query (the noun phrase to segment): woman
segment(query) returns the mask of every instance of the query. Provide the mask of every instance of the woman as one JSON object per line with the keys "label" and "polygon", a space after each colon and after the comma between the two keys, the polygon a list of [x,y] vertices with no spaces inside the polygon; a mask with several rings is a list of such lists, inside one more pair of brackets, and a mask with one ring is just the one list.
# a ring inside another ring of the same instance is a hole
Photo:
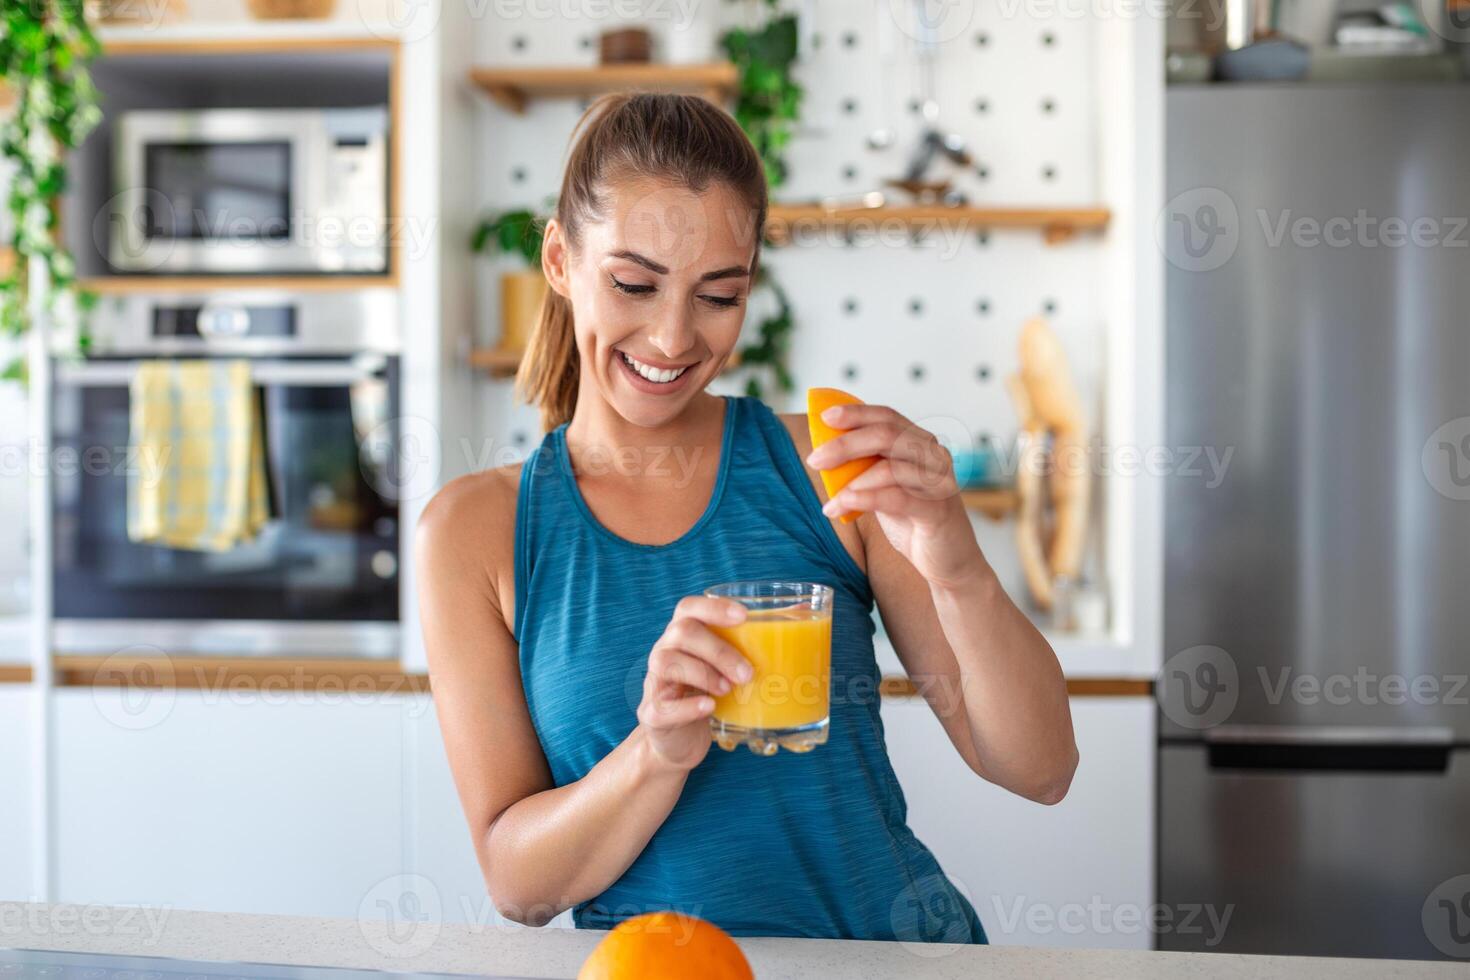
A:
{"label": "woman", "polygon": [[[1077,761],[1064,680],[1049,645],[1006,596],[979,549],[958,495],[950,458],[931,436],[886,406],[843,406],[828,420],[847,432],[813,453],[804,416],[777,416],[755,399],[715,397],[704,390],[726,363],[739,337],[766,210],[766,184],[757,153],[727,114],[696,97],[641,95],[600,99],[580,123],[554,216],[545,229],[543,268],[551,289],[519,379],[550,432],[525,464],[459,478],[432,500],[419,527],[420,602],[438,717],[488,890],[502,915],[536,925],[571,907],[578,926],[604,928],[640,912],[671,908],[706,918],[735,934],[984,942],[978,917],[905,824],[905,804],[883,746],[870,615],[874,600],[905,667],[928,697],[955,748],[978,775],[1043,804],[1063,798]],[[823,582],[836,587],[830,741],[808,754],[711,751],[711,699],[748,678],[750,666],[709,628],[744,618],[739,604],[701,596],[709,584],[761,578]],[[871,454],[882,459],[825,504],[818,470]],[[854,524],[831,519],[862,511]]]}

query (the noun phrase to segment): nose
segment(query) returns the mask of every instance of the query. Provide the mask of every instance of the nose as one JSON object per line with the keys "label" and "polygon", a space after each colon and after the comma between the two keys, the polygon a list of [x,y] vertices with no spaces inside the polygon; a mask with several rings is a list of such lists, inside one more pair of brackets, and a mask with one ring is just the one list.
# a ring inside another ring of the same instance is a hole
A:
{"label": "nose", "polygon": [[656,350],[663,356],[671,360],[677,359],[692,349],[696,342],[696,332],[691,321],[691,312],[681,304],[669,304],[671,308],[667,311],[651,331],[649,339]]}

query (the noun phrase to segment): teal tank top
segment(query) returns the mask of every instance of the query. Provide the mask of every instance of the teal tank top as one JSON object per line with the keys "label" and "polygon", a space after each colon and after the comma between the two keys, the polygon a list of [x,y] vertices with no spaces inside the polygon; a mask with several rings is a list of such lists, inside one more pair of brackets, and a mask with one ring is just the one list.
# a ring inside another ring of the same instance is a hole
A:
{"label": "teal tank top", "polygon": [[729,753],[715,746],[691,773],[676,805],[637,859],[605,892],[573,909],[578,927],[604,929],[644,911],[673,910],[707,919],[735,935],[751,935],[982,943],[986,938],[974,910],[906,825],[906,804],[886,753],[873,648],[873,598],[867,578],[847,553],[821,506],[786,428],[767,406],[753,398],[727,398],[718,473],[708,507],[692,528],[672,543],[652,545],[630,542],[600,524],[587,506],[574,480],[563,425],[548,433],[524,465],[519,486],[515,549],[515,635],[524,692],[534,727],[557,786],[576,782],[632,732],[649,652],[681,598],[721,582],[758,579],[820,582],[835,588],[829,741],[809,753],[759,757],[743,747]]}

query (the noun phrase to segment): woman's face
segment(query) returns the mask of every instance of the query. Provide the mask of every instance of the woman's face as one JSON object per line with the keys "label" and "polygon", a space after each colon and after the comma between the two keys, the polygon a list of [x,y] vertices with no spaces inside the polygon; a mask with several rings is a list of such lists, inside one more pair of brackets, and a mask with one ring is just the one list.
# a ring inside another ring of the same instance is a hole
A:
{"label": "woman's face", "polygon": [[623,182],[602,189],[607,208],[604,219],[583,225],[579,247],[570,250],[560,227],[553,221],[547,229],[544,266],[551,287],[572,302],[584,390],[591,383],[620,415],[634,424],[652,427],[671,421],[720,371],[739,339],[755,252],[753,213],[728,186],[715,184],[698,193],[676,185],[640,180]]}

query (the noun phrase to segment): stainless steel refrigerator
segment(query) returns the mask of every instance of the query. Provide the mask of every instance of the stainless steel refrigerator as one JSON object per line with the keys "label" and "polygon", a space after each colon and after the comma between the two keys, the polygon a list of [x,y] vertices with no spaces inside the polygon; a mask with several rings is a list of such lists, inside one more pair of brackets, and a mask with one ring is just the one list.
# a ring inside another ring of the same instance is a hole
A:
{"label": "stainless steel refrigerator", "polygon": [[1156,942],[1165,949],[1417,958],[1470,958],[1470,522],[1470,89],[1452,85],[1346,86],[1219,86],[1175,88],[1167,95],[1167,204],[1156,231],[1167,263],[1166,431],[1176,466],[1166,480],[1165,666],[1160,677],[1158,900],[1174,912]]}

